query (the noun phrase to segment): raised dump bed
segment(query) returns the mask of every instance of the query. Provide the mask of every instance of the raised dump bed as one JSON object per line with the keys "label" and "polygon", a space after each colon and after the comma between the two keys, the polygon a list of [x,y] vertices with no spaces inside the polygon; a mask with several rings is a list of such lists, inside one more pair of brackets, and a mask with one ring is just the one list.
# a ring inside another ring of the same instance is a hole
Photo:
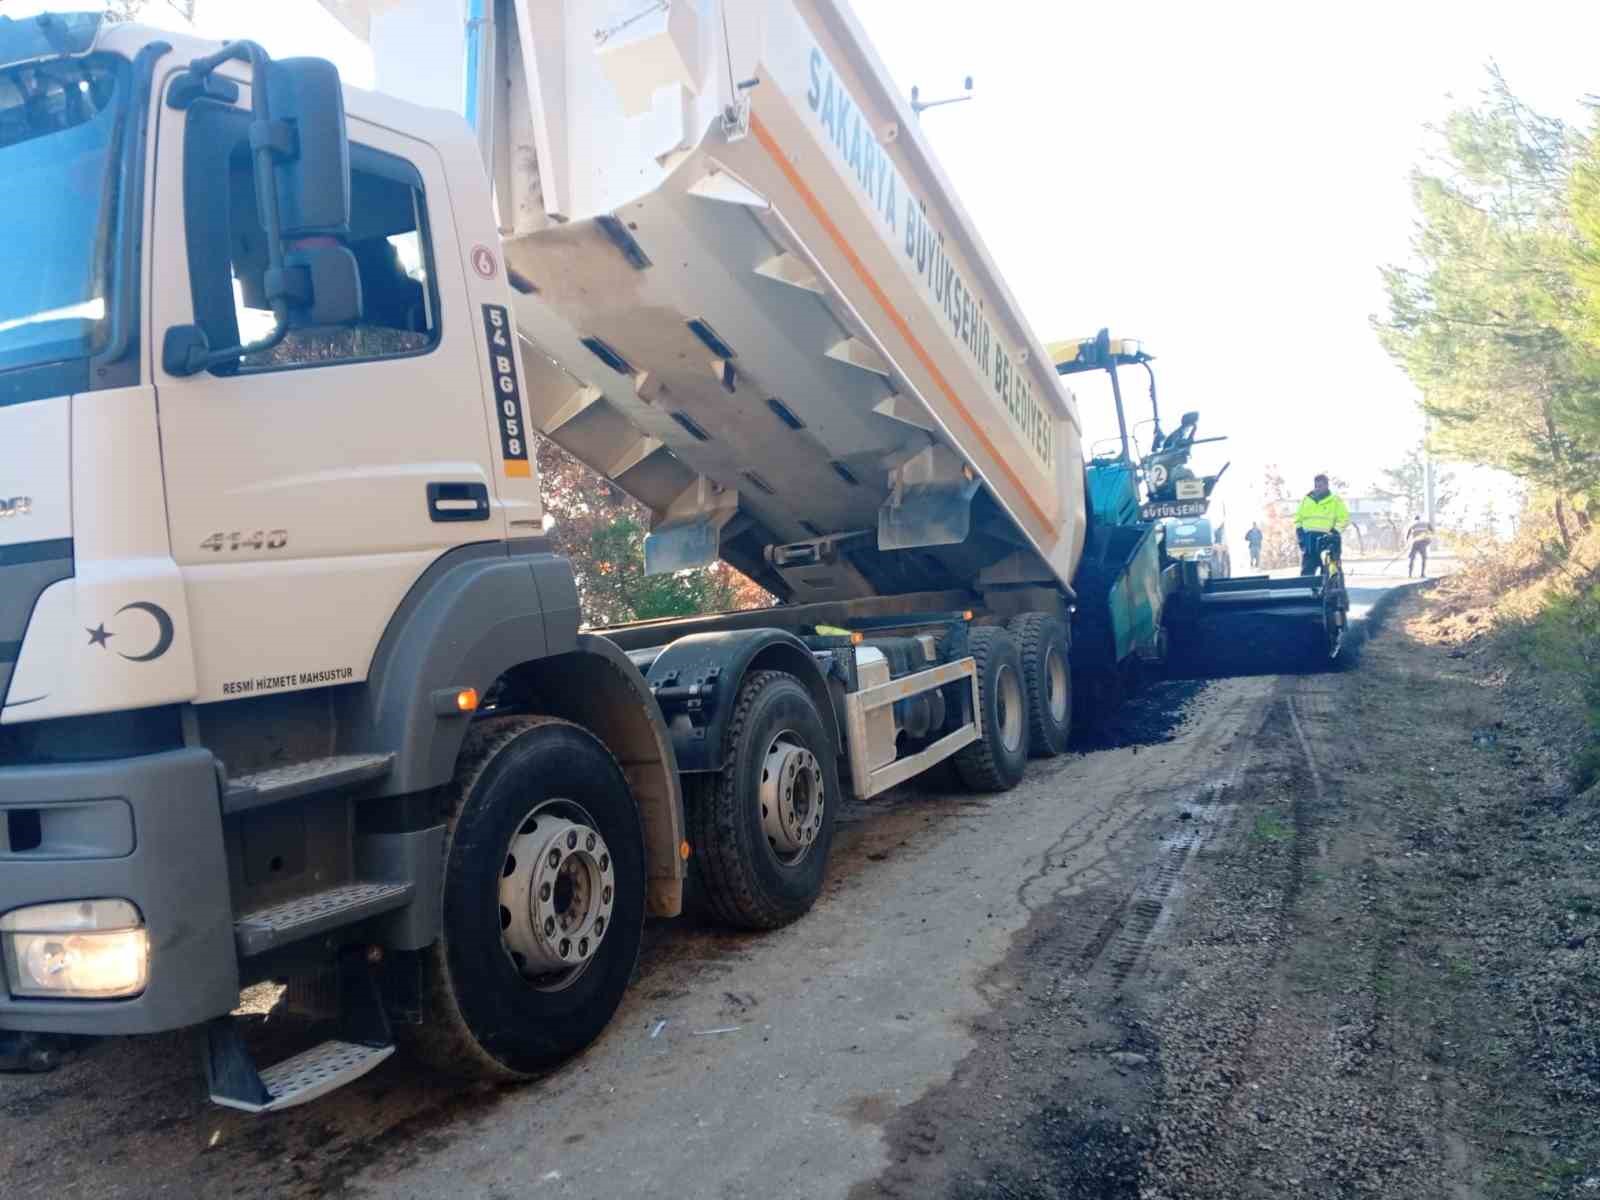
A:
{"label": "raised dump bed", "polygon": [[450,63],[440,32],[471,27],[463,84],[490,160],[525,358],[531,422],[654,511],[647,568],[661,572],[726,558],[787,599],[831,600],[960,586],[1070,585],[1084,542],[1083,472],[1077,411],[853,15],[840,0],[703,1],[504,0],[481,13],[486,23],[455,25],[422,0],[365,6],[344,0],[332,7],[374,44],[379,90],[417,96],[416,54]]}

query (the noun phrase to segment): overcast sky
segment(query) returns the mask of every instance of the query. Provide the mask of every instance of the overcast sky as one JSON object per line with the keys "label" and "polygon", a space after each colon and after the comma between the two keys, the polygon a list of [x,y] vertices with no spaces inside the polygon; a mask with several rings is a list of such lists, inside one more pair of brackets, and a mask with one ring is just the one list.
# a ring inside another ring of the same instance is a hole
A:
{"label": "overcast sky", "polygon": [[[1115,5],[1049,0],[854,0],[854,8],[901,87],[920,84],[926,97],[959,92],[963,75],[975,76],[975,100],[927,112],[922,123],[963,201],[1042,339],[1088,335],[1101,326],[1144,339],[1158,356],[1164,411],[1201,410],[1203,432],[1229,434],[1236,490],[1254,491],[1266,461],[1280,462],[1296,489],[1319,467],[1367,484],[1421,433],[1414,391],[1377,345],[1368,318],[1383,306],[1377,266],[1406,257],[1413,216],[1406,174],[1429,145],[1423,126],[1479,92],[1492,57],[1522,95],[1545,110],[1587,121],[1580,98],[1600,89],[1600,4],[1571,0],[1346,0],[1339,4],[1284,3],[1279,0],[1125,0]],[[312,0],[198,0],[198,25],[204,34],[254,36],[275,53],[320,53],[335,59],[352,83],[371,80],[365,52]],[[1108,401],[1098,389],[1083,387],[1079,399],[1091,431],[1104,433]],[[36,11],[37,0],[0,0],[0,14]],[[1130,405],[1141,416],[1146,401],[1136,388]]]}
{"label": "overcast sky", "polygon": [[[1052,0],[857,0],[856,9],[902,88],[920,85],[926,97],[956,92],[964,74],[975,76],[975,100],[924,113],[923,125],[1034,327],[1047,339],[1091,333],[1101,325],[1145,339],[1158,356],[1164,411],[1200,409],[1203,432],[1229,433],[1237,485],[1256,483],[1267,460],[1282,463],[1297,491],[1319,467],[1366,484],[1421,432],[1414,389],[1377,345],[1368,320],[1384,304],[1377,265],[1405,259],[1414,219],[1406,176],[1430,144],[1423,127],[1479,93],[1491,57],[1536,107],[1587,122],[1580,98],[1600,89],[1600,4],[1557,0],[1346,0],[1341,4],[1144,0],[1101,5]],[[1079,398],[1087,423],[1103,428],[1107,398],[1083,388]]]}

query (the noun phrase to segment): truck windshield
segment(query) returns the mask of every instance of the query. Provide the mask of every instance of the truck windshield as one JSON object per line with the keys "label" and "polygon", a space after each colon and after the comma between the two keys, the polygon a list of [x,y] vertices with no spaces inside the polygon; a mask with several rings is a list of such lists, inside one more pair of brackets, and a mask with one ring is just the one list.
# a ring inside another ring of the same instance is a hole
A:
{"label": "truck windshield", "polygon": [[116,168],[128,89],[128,63],[111,55],[93,55],[0,68],[0,371],[92,355],[103,347],[109,335],[109,268],[113,238]]}

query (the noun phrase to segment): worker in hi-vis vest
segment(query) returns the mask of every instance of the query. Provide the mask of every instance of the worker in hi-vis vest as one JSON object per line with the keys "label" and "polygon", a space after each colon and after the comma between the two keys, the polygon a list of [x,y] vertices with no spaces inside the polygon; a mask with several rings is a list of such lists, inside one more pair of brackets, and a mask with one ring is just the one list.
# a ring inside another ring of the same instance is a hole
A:
{"label": "worker in hi-vis vest", "polygon": [[1296,531],[1302,554],[1301,575],[1315,575],[1318,570],[1324,536],[1331,537],[1331,550],[1337,558],[1341,551],[1340,531],[1349,524],[1349,511],[1343,500],[1330,490],[1329,479],[1325,473],[1314,476],[1314,488],[1301,500],[1295,515]]}

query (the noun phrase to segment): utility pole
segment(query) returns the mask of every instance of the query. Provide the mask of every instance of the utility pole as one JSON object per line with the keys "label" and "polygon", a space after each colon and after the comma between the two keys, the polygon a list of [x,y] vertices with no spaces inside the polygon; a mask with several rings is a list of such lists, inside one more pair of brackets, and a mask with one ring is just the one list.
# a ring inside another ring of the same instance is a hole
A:
{"label": "utility pole", "polygon": [[1435,464],[1430,445],[1431,422],[1425,413],[1424,418],[1423,461],[1424,471],[1424,519],[1431,527],[1434,523],[1436,514]]}

